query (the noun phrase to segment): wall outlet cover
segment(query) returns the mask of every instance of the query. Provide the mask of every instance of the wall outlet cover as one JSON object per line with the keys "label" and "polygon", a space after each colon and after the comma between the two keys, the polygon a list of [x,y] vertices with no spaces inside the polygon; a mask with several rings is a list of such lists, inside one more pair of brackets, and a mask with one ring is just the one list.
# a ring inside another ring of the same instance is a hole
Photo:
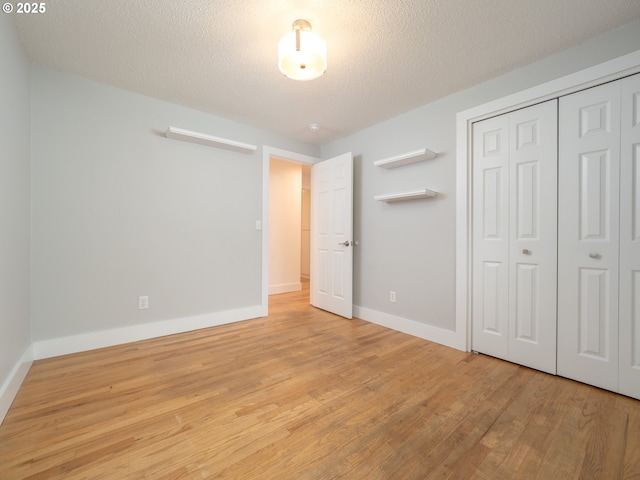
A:
{"label": "wall outlet cover", "polygon": [[139,296],[139,300],[138,307],[140,310],[149,308],[149,297],[147,296]]}

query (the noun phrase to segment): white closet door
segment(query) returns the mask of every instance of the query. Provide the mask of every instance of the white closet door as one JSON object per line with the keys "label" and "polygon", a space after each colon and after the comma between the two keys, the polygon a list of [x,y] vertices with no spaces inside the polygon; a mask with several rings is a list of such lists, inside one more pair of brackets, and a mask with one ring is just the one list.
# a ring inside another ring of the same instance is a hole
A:
{"label": "white closet door", "polygon": [[640,399],[640,74],[621,80],[622,96],[621,131],[620,235],[620,296],[619,317],[620,321],[619,392]]}
{"label": "white closet door", "polygon": [[504,359],[508,358],[508,274],[509,246],[509,125],[508,114],[473,124],[473,229],[474,235],[473,239],[472,348],[477,351]]}
{"label": "white closet door", "polygon": [[514,362],[550,373],[556,373],[556,306],[557,284],[557,99],[510,113],[509,169],[510,173],[509,258],[509,360]]}
{"label": "white closet door", "polygon": [[561,98],[559,113],[559,185],[558,296],[558,374],[614,391],[618,391],[618,300],[619,208],[620,82],[614,82]]}
{"label": "white closet door", "polygon": [[557,100],[548,102],[474,124],[473,210],[473,324],[472,345],[474,350],[555,374],[556,328],[556,291],[557,269],[556,257],[557,221]]}

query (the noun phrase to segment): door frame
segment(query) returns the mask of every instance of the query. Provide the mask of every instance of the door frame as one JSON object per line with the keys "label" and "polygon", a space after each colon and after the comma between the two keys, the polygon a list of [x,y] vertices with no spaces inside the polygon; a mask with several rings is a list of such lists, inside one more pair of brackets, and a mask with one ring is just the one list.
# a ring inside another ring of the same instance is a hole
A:
{"label": "door frame", "polygon": [[261,301],[260,310],[262,316],[268,316],[268,298],[269,248],[269,222],[270,164],[271,157],[276,157],[283,160],[308,165],[312,165],[320,161],[320,158],[265,145],[262,148],[263,157],[262,164],[262,199],[261,225],[262,223],[261,236],[262,273],[261,282]]}
{"label": "door frame", "polygon": [[472,123],[481,120],[556,98],[640,72],[640,50],[633,52],[611,60],[559,78],[511,95],[459,112],[456,117],[456,327],[455,331],[456,345],[461,350],[470,351],[471,346],[472,318],[471,312],[472,274],[472,179]]}

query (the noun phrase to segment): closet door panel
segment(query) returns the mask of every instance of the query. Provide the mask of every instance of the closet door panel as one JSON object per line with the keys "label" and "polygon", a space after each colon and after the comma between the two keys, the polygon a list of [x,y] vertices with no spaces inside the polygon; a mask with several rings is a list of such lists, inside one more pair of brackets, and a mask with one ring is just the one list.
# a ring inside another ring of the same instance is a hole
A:
{"label": "closet door panel", "polygon": [[505,115],[474,124],[473,131],[473,189],[473,229],[474,233],[473,248],[473,304],[472,349],[501,358],[507,358],[508,348],[508,251],[509,220],[508,195],[509,166],[508,161],[509,149],[508,116]]}
{"label": "closet door panel", "polygon": [[621,80],[622,93],[621,134],[620,232],[620,302],[619,319],[620,325],[619,392],[640,399],[640,74]]}
{"label": "closet door panel", "polygon": [[618,298],[619,252],[620,83],[614,82],[561,98],[559,110],[559,155],[558,308],[558,374],[614,391],[618,391]]}
{"label": "closet door panel", "polygon": [[610,301],[613,301],[611,293],[610,274],[609,269],[579,268],[578,303],[579,301],[577,322],[578,330],[578,351],[580,355],[598,360],[609,361],[611,356],[610,347],[615,343],[608,338],[611,330],[611,324],[614,320],[611,315]]}
{"label": "closet door panel", "polygon": [[556,337],[557,225],[557,99],[474,124],[473,209],[473,325],[472,348],[481,352],[555,374]]}
{"label": "closet door panel", "polygon": [[510,152],[509,156],[510,186],[509,279],[509,360],[524,365],[551,373],[556,373],[556,299],[557,275],[557,99],[510,113]]}

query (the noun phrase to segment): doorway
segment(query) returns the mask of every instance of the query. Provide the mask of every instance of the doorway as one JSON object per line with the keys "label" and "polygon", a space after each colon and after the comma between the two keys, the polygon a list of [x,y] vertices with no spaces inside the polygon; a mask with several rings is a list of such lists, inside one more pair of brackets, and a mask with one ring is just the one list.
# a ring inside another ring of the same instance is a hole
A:
{"label": "doorway", "polygon": [[301,291],[304,284],[308,285],[310,273],[310,172],[311,166],[274,157],[270,157],[269,180],[270,187],[269,200],[269,295],[274,295]]}
{"label": "doorway", "polygon": [[[298,291],[305,295],[305,302],[309,304],[310,251],[308,240],[310,236],[310,211],[308,216],[303,216],[303,212],[310,204],[311,180],[311,166],[321,160],[318,158],[266,146],[263,146],[263,183],[262,236],[262,308],[264,316],[268,315],[269,296],[282,293]],[[272,168],[280,174],[272,178]],[[282,190],[289,190],[288,195]],[[289,233],[284,234],[284,227]]]}
{"label": "doorway", "polygon": [[[311,167],[311,182],[312,206],[310,218],[310,303],[314,306],[348,318],[352,318],[353,304],[353,246],[357,244],[353,239],[353,154],[349,152],[324,161],[317,158],[285,151],[266,146],[263,149],[263,186],[262,219],[256,222],[256,230],[262,230],[262,281],[261,316],[267,316],[269,303],[269,272],[271,267],[269,259],[269,238],[271,209],[270,204],[270,165],[272,161],[281,160],[304,164]],[[299,243],[301,235],[301,229],[299,234],[292,234]]]}

